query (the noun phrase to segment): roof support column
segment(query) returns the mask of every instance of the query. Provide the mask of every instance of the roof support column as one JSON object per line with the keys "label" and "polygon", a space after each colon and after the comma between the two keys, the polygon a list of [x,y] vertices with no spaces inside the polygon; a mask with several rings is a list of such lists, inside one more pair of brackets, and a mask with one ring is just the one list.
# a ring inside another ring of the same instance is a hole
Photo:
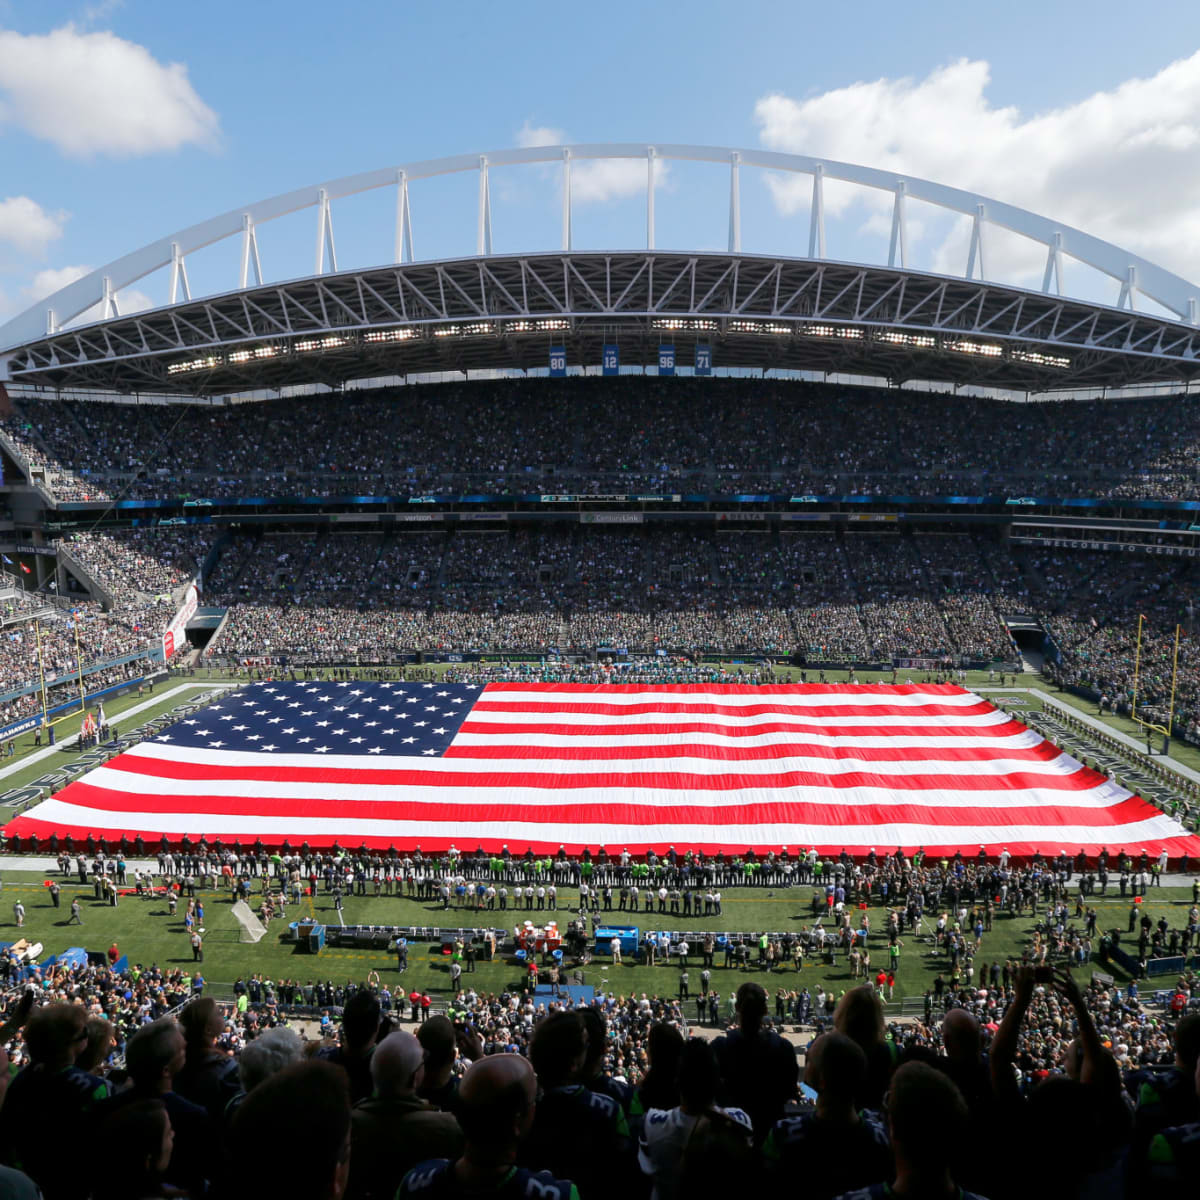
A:
{"label": "roof support column", "polygon": [[394,257],[395,262],[413,262],[413,251],[407,173],[401,169],[397,174],[397,200]]}
{"label": "roof support column", "polygon": [[477,255],[492,255],[492,235],[488,170],[488,159],[481,155],[479,171],[479,205],[477,239]]}
{"label": "roof support column", "polygon": [[563,152],[562,181],[562,251],[567,252],[572,250],[572,210],[571,187],[571,150],[564,148]]}
{"label": "roof support column", "polygon": [[907,267],[907,238],[906,205],[907,186],[904,180],[898,180],[896,184],[888,263],[889,267],[897,266],[897,254],[901,268]]}
{"label": "roof support column", "polygon": [[315,275],[325,274],[326,255],[328,255],[330,270],[334,272],[338,271],[332,224],[330,203],[327,191],[323,188],[319,190],[318,209],[319,214],[315,266]]}
{"label": "roof support column", "polygon": [[171,269],[169,291],[169,304],[175,304],[179,298],[180,287],[182,289],[182,298],[187,301],[191,300],[190,286],[187,275],[185,260],[178,243],[174,242],[171,245]]}
{"label": "roof support column", "polygon": [[1137,285],[1137,271],[1136,266],[1130,265],[1127,270],[1127,275],[1121,286],[1117,304],[1118,309],[1128,307],[1131,311],[1135,311],[1135,293]]}
{"label": "roof support column", "polygon": [[1048,253],[1042,288],[1043,292],[1062,295],[1062,232],[1056,231],[1048,243]]}
{"label": "roof support column", "polygon": [[729,233],[728,248],[731,253],[740,253],[741,246],[740,200],[739,169],[741,155],[735,151],[731,156],[729,224]]}
{"label": "roof support column", "polygon": [[239,287],[244,290],[248,284],[249,268],[253,265],[255,284],[260,286],[263,281],[255,228],[251,215],[247,213],[243,215],[243,229]]}
{"label": "roof support column", "polygon": [[655,162],[656,152],[654,147],[647,147],[647,249],[655,249],[655,216],[654,203],[655,181]]}
{"label": "roof support column", "polygon": [[813,185],[810,215],[810,231],[808,257],[825,259],[826,255],[826,243],[823,196],[823,186],[824,168],[822,164],[816,164],[813,173]]}
{"label": "roof support column", "polygon": [[972,232],[967,263],[966,278],[970,279],[974,277],[977,263],[980,280],[986,279],[984,232],[986,220],[986,206],[981,203],[976,206],[976,212],[973,219]]}

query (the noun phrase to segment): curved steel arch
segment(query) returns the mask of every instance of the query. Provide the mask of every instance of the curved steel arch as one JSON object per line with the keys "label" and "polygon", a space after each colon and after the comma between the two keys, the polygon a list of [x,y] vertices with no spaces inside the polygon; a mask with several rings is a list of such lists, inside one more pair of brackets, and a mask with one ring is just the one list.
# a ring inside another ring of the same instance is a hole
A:
{"label": "curved steel arch", "polygon": [[730,167],[729,251],[741,251],[739,170],[742,166],[812,177],[813,189],[808,258],[825,258],[823,180],[830,179],[893,194],[894,202],[889,265],[907,266],[905,205],[910,198],[973,218],[973,230],[965,277],[985,279],[986,228],[994,225],[1039,243],[1048,249],[1043,290],[1061,292],[1063,255],[1075,259],[1117,281],[1121,286],[1117,307],[1132,306],[1138,292],[1190,324],[1200,323],[1200,287],[1158,265],[1106,241],[1024,209],[971,192],[915,177],[840,161],[761,150],[686,145],[625,143],[521,148],[427,160],[352,175],[294,190],[230,211],[156,240],[83,276],[0,326],[0,346],[14,347],[54,333],[89,309],[101,304],[103,319],[117,314],[115,293],[164,268],[171,267],[170,303],[175,304],[181,286],[187,300],[186,256],[221,240],[242,236],[240,287],[245,289],[251,270],[261,285],[256,227],[307,207],[318,209],[315,275],[337,269],[330,205],[334,200],[385,187],[398,188],[394,260],[413,260],[408,184],[415,180],[472,171],[479,172],[478,254],[491,254],[489,167],[561,163],[564,178],[562,250],[572,250],[570,172],[572,162],[605,159],[645,160],[647,167],[647,248],[654,249],[654,173],[657,160],[711,163]]}

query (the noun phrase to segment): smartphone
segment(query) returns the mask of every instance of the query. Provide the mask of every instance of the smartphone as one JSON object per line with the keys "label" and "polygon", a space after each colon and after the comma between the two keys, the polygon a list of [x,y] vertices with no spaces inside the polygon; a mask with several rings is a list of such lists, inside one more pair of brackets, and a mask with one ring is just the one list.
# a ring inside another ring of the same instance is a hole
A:
{"label": "smartphone", "polygon": [[806,1099],[815,1103],[818,1098],[818,1092],[806,1083],[800,1082],[800,1089],[801,1095]]}

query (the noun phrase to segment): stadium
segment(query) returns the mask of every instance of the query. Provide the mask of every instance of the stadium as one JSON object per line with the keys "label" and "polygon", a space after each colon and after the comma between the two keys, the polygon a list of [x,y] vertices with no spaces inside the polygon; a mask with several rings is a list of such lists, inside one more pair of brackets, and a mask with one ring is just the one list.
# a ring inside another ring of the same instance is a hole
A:
{"label": "stadium", "polygon": [[[644,1122],[640,1173],[624,1119],[632,1107],[739,1111],[733,1149],[714,1141],[714,1170],[740,1164],[772,1188],[810,1164],[818,1134],[796,1115],[797,1063],[775,1028],[831,1033],[805,1067],[825,1112],[891,1109],[847,1134],[822,1196],[878,1183],[905,1154],[927,1167],[940,1153],[897,1131],[896,1105],[926,1106],[963,1137],[1072,1061],[1071,1130],[1109,1121],[1116,1145],[1134,1142],[1118,1071],[1172,1070],[1170,1112],[1194,1120],[1192,1005],[1200,815],[1200,661],[1193,634],[1200,548],[1200,420],[1191,391],[1200,355],[1200,289],[1160,264],[1005,200],[875,167],[768,151],[673,144],[542,145],[401,164],[296,189],[183,228],[88,272],[0,325],[3,608],[0,789],[8,863],[56,952],[70,921],[102,928],[111,952],[30,966],[44,947],[21,938],[3,951],[14,978],[51,968],[60,1000],[101,990],[129,1059],[231,1127],[226,1146],[240,1182],[270,1178],[249,1140],[311,1112],[340,1129],[339,1083],[279,1037],[268,1061],[251,1048],[289,1020],[345,1018],[337,1051],[355,1102],[408,1097],[449,1160],[512,1114],[514,1079],[550,1097],[524,1148],[500,1147],[543,1194],[591,1199],[645,1186],[668,1200],[671,1157]],[[636,163],[646,177],[644,245],[577,248],[572,175],[594,162]],[[680,163],[711,167],[729,229],[725,249],[675,247],[655,211],[656,175]],[[562,195],[551,247],[504,253],[493,246],[494,177],[518,169]],[[752,172],[798,181],[810,198],[807,245],[744,251],[742,193]],[[847,262],[827,255],[825,187],[866,189],[891,223],[886,262]],[[474,254],[418,258],[422,185],[449,177],[472,198]],[[410,1146],[388,1162],[354,1109],[353,1146],[362,1198],[444,1187]],[[966,251],[958,275],[912,266],[908,224],[918,204],[963,223]],[[336,233],[343,204],[383,196],[372,264],[339,269]],[[273,222],[301,217],[316,248],[311,271],[265,277]],[[998,237],[1022,239],[1046,264],[1040,289],[989,275]],[[201,1190],[213,1181],[194,1125],[163,1180]],[[997,1149],[977,1143],[957,1178],[991,1195],[1002,1168]],[[194,294],[188,272],[206,252],[235,267],[226,289]],[[54,1200],[49,1149],[25,1119],[29,1172]],[[84,1032],[60,1012],[43,1062]],[[12,1084],[30,1112],[50,1094],[25,1071]],[[1139,1107],[1137,1155],[1168,1126]],[[1161,1024],[1137,999],[1161,975]],[[219,1050],[246,1046],[240,1085]],[[117,938],[140,960],[129,993]],[[173,1062],[179,1005],[188,1066]],[[654,1032],[691,1024],[688,1048]],[[122,312],[135,286],[160,302]],[[217,972],[204,1003],[204,941]],[[1045,1033],[1017,1035],[1031,1008]]]}

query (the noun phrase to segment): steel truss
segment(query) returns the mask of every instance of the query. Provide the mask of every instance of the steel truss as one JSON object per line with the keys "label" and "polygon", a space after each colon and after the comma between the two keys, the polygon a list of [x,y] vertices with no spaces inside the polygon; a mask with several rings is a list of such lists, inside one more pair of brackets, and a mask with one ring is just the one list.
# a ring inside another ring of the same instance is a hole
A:
{"label": "steel truss", "polygon": [[673,342],[684,366],[695,343],[709,343],[717,366],[860,373],[900,380],[915,378],[1035,390],[1189,380],[1197,374],[1200,329],[1176,321],[1035,291],[890,267],[743,254],[638,251],[613,253],[566,252],[397,264],[309,277],[182,303],[48,335],[12,350],[8,370],[13,382],[52,387],[209,394],[432,372],[546,367],[548,346],[565,345],[570,365],[597,366],[603,343],[619,343],[624,365],[656,362],[659,343]]}

